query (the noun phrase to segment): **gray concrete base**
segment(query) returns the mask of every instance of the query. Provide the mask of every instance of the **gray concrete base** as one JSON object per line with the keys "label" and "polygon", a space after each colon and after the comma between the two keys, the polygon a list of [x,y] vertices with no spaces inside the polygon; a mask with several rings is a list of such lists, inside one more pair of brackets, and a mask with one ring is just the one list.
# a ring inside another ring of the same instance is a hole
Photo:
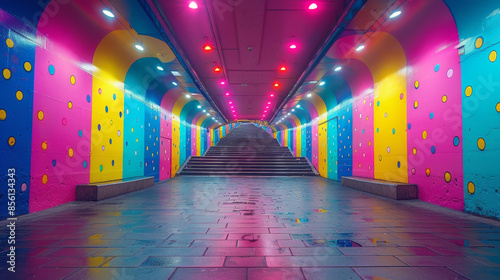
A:
{"label": "gray concrete base", "polygon": [[76,185],[76,200],[81,201],[96,201],[112,197],[131,192],[143,189],[154,185],[154,177],[135,177],[135,178],[113,181],[105,182],[83,185]]}
{"label": "gray concrete base", "polygon": [[418,199],[418,189],[417,185],[413,184],[402,183],[372,179],[368,178],[356,177],[352,177],[343,176],[341,179],[341,184],[345,186],[349,187],[366,192],[389,198],[397,200],[401,200]]}

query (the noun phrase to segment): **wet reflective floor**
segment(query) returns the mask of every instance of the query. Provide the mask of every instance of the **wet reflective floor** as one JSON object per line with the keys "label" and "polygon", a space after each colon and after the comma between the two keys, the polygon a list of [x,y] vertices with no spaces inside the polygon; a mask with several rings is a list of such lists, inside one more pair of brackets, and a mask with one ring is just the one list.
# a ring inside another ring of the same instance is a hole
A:
{"label": "wet reflective floor", "polygon": [[2,245],[0,279],[143,279],[362,279],[500,279],[500,222],[468,215],[418,201],[394,201],[340,186],[337,182],[316,177],[178,177],[141,191],[97,202],[73,202],[49,210],[19,218],[16,227],[16,274],[7,271],[7,221],[0,222]]}

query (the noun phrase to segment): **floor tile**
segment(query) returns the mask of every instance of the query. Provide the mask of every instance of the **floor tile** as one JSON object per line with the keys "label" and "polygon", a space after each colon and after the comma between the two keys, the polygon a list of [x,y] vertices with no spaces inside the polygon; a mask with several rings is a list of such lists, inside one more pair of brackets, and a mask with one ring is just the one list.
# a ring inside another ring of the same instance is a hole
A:
{"label": "floor tile", "polygon": [[384,267],[386,268],[378,267],[355,267],[354,270],[364,279],[394,279],[417,280],[463,280],[467,279],[459,274],[445,267]]}
{"label": "floor tile", "polygon": [[266,264],[265,257],[254,257],[256,256],[248,257],[236,257],[228,256],[230,257],[226,257],[224,265],[224,267],[266,267]]}
{"label": "floor tile", "polygon": [[140,266],[171,267],[222,267],[224,262],[225,257],[148,257],[144,263]]}
{"label": "floor tile", "polygon": [[204,280],[221,280],[230,279],[239,280],[243,280],[247,279],[247,268],[177,268],[174,273],[168,280],[185,280],[189,279]]}
{"label": "floor tile", "polygon": [[301,270],[297,268],[248,268],[248,279],[251,280],[301,280],[305,279]]}
{"label": "floor tile", "polygon": [[275,257],[271,256],[266,258],[269,267],[334,267],[357,266],[407,266],[406,264],[391,256],[291,256]]}
{"label": "floor tile", "polygon": [[[307,280],[322,280],[327,279],[352,280],[350,279],[356,280],[361,279],[352,268],[302,268],[303,272]],[[370,279],[376,279],[374,278],[367,278]]]}
{"label": "floor tile", "polygon": [[65,279],[66,280],[86,280],[90,279],[95,280],[104,280],[115,279],[124,280],[147,279],[168,279],[173,273],[175,269],[173,268],[142,267],[140,268],[84,268],[80,269]]}

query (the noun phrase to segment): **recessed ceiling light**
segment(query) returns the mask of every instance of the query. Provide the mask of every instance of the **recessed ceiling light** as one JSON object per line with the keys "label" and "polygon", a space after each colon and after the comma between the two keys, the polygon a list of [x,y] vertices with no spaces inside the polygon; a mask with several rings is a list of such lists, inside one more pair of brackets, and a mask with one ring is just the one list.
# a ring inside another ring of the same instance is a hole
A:
{"label": "recessed ceiling light", "polygon": [[311,97],[312,95],[313,94],[309,93],[308,92],[307,97]]}
{"label": "recessed ceiling light", "polygon": [[310,3],[309,9],[312,10],[317,9],[318,8],[317,4],[313,3],[311,5]]}
{"label": "recessed ceiling light", "polygon": [[356,52],[357,50],[358,52],[364,49],[366,47],[364,45],[360,45],[356,48]]}
{"label": "recessed ceiling light", "polygon": [[297,47],[297,45],[295,44],[291,44],[289,48],[292,49],[296,49]]}
{"label": "recessed ceiling light", "polygon": [[319,86],[321,86],[325,85],[325,82],[323,81],[319,83]]}
{"label": "recessed ceiling light", "polygon": [[296,111],[294,110],[296,109],[292,109],[292,112]]}
{"label": "recessed ceiling light", "polygon": [[271,102],[268,102],[268,104],[271,104]]}
{"label": "recessed ceiling light", "polygon": [[318,82],[316,81],[311,81],[308,83],[312,84],[316,84]]}
{"label": "recessed ceiling light", "polygon": [[399,16],[399,14],[400,16],[402,12],[400,11],[395,11],[388,17],[392,19],[393,18],[395,18]]}
{"label": "recessed ceiling light", "polygon": [[197,108],[200,109],[201,107],[201,105],[198,105]]}
{"label": "recessed ceiling light", "polygon": [[298,105],[296,105],[296,108],[300,108],[301,107],[298,103]]}
{"label": "recessed ceiling light", "polygon": [[274,97],[274,94],[270,94],[270,97]]}
{"label": "recessed ceiling light", "polygon": [[292,114],[290,113],[286,114],[288,115]]}
{"label": "recessed ceiling light", "polygon": [[144,47],[142,45],[138,44],[137,45],[136,43],[135,48],[140,51],[144,51]]}
{"label": "recessed ceiling light", "polygon": [[193,9],[197,9],[198,7],[197,3],[193,1],[189,3],[189,8]]}
{"label": "recessed ceiling light", "polygon": [[210,116],[210,114],[208,113],[205,115]]}
{"label": "recessed ceiling light", "polygon": [[341,70],[343,68],[340,66],[336,68],[335,69],[336,73],[337,72]]}
{"label": "recessed ceiling light", "polygon": [[280,69],[280,71],[284,72],[285,70],[286,72],[286,67],[284,66],[283,65]]}
{"label": "recessed ceiling light", "polygon": [[206,112],[206,110],[203,110],[203,112]]}
{"label": "recessed ceiling light", "polygon": [[221,85],[225,85],[225,81],[221,81],[220,83]]}
{"label": "recessed ceiling light", "polygon": [[204,45],[203,49],[208,52],[212,50],[212,48],[209,44],[205,44],[207,45]]}
{"label": "recessed ceiling light", "polygon": [[274,86],[275,87],[279,87],[279,83],[274,83],[273,87]]}
{"label": "recessed ceiling light", "polygon": [[173,82],[171,83],[175,86],[179,85],[175,82]]}
{"label": "recessed ceiling light", "polygon": [[225,95],[228,96],[231,94],[228,92],[226,92]]}
{"label": "recessed ceiling light", "polygon": [[103,13],[107,16],[111,18],[114,18],[115,17],[113,13],[111,11],[107,10],[103,10]]}
{"label": "recessed ceiling light", "polygon": [[220,67],[216,66],[214,69],[214,72],[219,73],[217,72],[221,72],[222,69]]}
{"label": "recessed ceiling light", "polygon": [[186,98],[190,99],[191,97],[192,96],[188,94],[184,95],[186,96]]}
{"label": "recessed ceiling light", "polygon": [[157,69],[160,71],[164,71],[164,68],[160,66],[157,66]]}
{"label": "recessed ceiling light", "polygon": [[180,72],[176,71],[171,71],[172,75],[178,77],[178,76],[182,76]]}

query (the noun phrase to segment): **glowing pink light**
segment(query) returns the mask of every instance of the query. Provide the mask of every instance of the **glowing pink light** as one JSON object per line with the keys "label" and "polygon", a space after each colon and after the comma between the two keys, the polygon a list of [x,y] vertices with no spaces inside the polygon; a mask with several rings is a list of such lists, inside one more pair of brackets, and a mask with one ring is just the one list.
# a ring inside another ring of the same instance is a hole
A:
{"label": "glowing pink light", "polygon": [[197,9],[198,7],[197,3],[193,1],[189,3],[189,8],[193,9]]}
{"label": "glowing pink light", "polygon": [[292,44],[292,46],[291,44],[289,48],[292,49],[296,49],[297,48],[296,44]]}
{"label": "glowing pink light", "polygon": [[225,85],[225,82],[223,81],[219,84],[224,85]]}
{"label": "glowing pink light", "polygon": [[316,3],[312,3],[309,7],[310,10],[313,10],[318,8],[317,4]]}

